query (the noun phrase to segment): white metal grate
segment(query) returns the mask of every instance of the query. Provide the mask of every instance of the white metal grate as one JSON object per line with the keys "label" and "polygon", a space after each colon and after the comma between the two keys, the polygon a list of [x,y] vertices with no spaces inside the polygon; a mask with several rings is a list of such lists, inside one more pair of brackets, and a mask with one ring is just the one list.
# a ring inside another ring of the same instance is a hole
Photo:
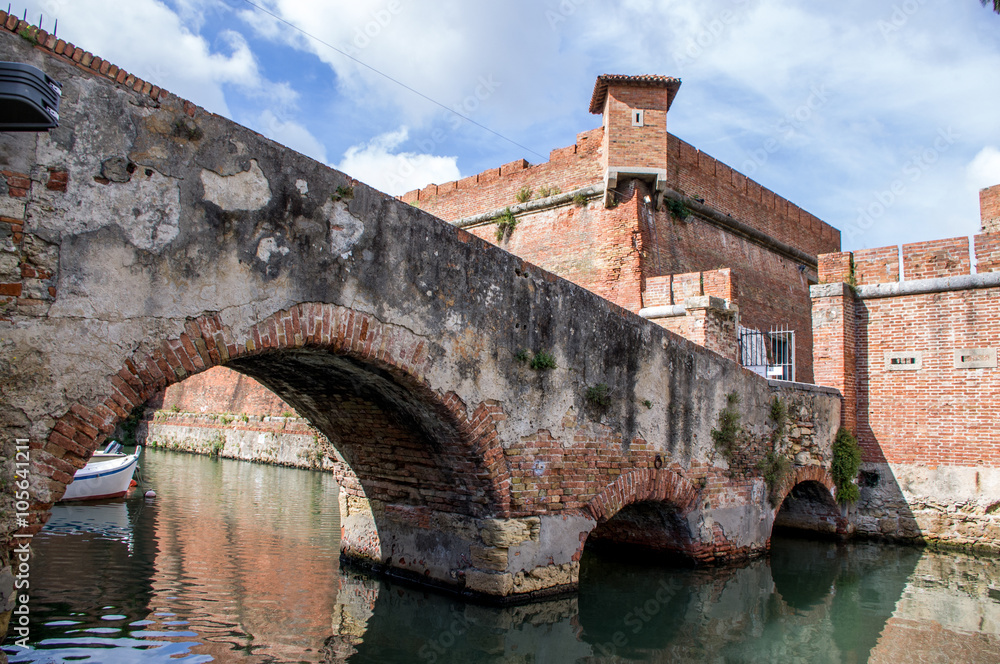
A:
{"label": "white metal grate", "polygon": [[740,326],[739,333],[740,363],[745,367],[756,373],[771,379],[791,381],[795,381],[795,352],[794,331],[783,327],[773,327],[767,332]]}

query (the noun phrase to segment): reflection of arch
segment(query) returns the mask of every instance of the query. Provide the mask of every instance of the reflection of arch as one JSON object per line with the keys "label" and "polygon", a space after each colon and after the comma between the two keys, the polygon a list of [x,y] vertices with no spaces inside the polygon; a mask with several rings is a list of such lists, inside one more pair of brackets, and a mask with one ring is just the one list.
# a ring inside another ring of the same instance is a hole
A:
{"label": "reflection of arch", "polygon": [[694,546],[687,516],[696,504],[698,491],[689,481],[669,470],[639,469],[623,475],[593,498],[586,507],[598,523],[586,539],[586,544],[660,553],[690,555]]}
{"label": "reflection of arch", "polygon": [[[33,455],[37,472],[50,479],[50,499],[61,497],[75,470],[83,466],[99,444],[131,411],[168,386],[213,366],[225,365],[255,377],[297,409],[340,446],[365,485],[370,497],[468,514],[506,516],[510,508],[510,474],[496,432],[496,422],[503,412],[496,403],[482,402],[471,412],[455,393],[442,394],[429,386],[426,375],[442,349],[403,327],[385,323],[371,315],[331,304],[300,304],[274,314],[238,335],[215,314],[189,320],[180,336],[166,340],[149,352],[136,352],[111,379],[111,394],[94,405],[75,404],[55,424],[43,449]],[[394,436],[378,445],[364,444],[355,431],[342,428],[349,420],[328,411],[332,405],[352,406],[356,417],[383,418],[381,433]],[[51,502],[33,505],[33,530],[37,530]]]}
{"label": "reflection of arch", "polygon": [[834,487],[832,478],[827,470],[818,466],[805,466],[796,469],[794,480],[786,483],[783,499],[775,512],[774,529],[801,530],[832,534],[840,533],[846,526],[846,520],[835,500],[832,492]]}

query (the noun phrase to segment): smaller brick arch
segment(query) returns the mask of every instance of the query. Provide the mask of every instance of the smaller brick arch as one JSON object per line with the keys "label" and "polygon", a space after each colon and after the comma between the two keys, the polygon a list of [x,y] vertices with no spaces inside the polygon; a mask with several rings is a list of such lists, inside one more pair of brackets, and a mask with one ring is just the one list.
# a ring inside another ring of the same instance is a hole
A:
{"label": "smaller brick arch", "polygon": [[665,502],[671,504],[681,513],[687,513],[694,506],[699,492],[690,482],[675,472],[664,469],[651,469],[647,468],[634,470],[622,475],[614,482],[596,495],[585,508],[598,523],[604,522],[611,518],[623,508],[631,504],[641,502]]}
{"label": "smaller brick arch", "polygon": [[828,470],[821,466],[811,465],[794,467],[795,472],[793,477],[786,481],[780,494],[781,500],[773,507],[775,514],[779,510],[782,504],[795,487],[802,483],[811,481],[816,482],[824,487],[831,492],[831,500],[835,485],[831,476]]}
{"label": "smaller brick arch", "polygon": [[504,416],[500,405],[487,401],[470,409],[454,391],[442,394],[430,387],[425,377],[432,360],[430,344],[403,327],[383,322],[370,314],[331,304],[306,303],[275,313],[238,335],[214,313],[188,320],[181,335],[165,340],[151,350],[134,353],[117,373],[110,376],[104,396],[89,403],[76,403],[55,423],[41,448],[33,451],[33,469],[43,480],[45,491],[31,507],[27,525],[21,532],[37,532],[42,526],[54,501],[61,497],[77,469],[82,468],[100,444],[128,414],[168,386],[207,369],[287,351],[312,350],[347,357],[386,373],[402,388],[430,407],[450,432],[456,453],[469,461],[462,470],[476,486],[455,487],[482,501],[492,515],[507,516],[510,512],[510,473],[495,426]]}
{"label": "smaller brick arch", "polygon": [[818,466],[797,467],[794,478],[785,483],[782,499],[774,509],[774,519],[772,529],[780,529],[802,531],[842,536],[848,533],[850,526],[833,495],[834,483],[828,470]]}
{"label": "smaller brick arch", "polygon": [[596,522],[594,528],[582,537],[577,559],[588,542],[605,549],[642,555],[670,555],[690,558],[695,547],[687,516],[697,504],[698,491],[689,481],[672,470],[645,468],[631,471],[621,476],[594,497],[588,504],[586,509]]}

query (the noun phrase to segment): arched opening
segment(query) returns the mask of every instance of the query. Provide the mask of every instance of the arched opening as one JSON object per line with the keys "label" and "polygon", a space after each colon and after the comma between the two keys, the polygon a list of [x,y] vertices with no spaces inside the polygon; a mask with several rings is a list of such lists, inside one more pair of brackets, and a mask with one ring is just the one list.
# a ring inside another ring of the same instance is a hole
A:
{"label": "arched opening", "polygon": [[783,500],[775,516],[772,534],[802,534],[832,536],[838,535],[843,529],[844,518],[828,487],[818,480],[810,479],[795,484]]}
{"label": "arched opening", "polygon": [[[254,378],[294,408],[322,434],[356,474],[372,514],[342,539],[344,553],[439,583],[455,583],[448,573],[462,566],[457,558],[474,519],[509,513],[509,472],[497,439],[493,418],[499,411],[490,401],[470,408],[456,395],[432,389],[425,377],[432,362],[440,359],[444,351],[408,330],[339,306],[304,304],[272,316],[237,337],[214,316],[189,322],[181,338],[164,341],[157,350],[132,357],[112,380],[113,392],[101,404],[76,404],[57,424],[40,459],[52,482],[51,500],[56,500],[76,469],[128,414],[169,385],[219,364]],[[50,507],[52,502],[34,505],[38,526]],[[420,537],[432,530],[435,538]]]}
{"label": "arched opening", "polygon": [[609,519],[599,523],[589,535],[584,547],[604,556],[627,558],[633,560],[648,560],[663,564],[687,564],[691,562],[689,555],[692,539],[688,522],[677,506],[661,501],[642,501],[627,505]]}

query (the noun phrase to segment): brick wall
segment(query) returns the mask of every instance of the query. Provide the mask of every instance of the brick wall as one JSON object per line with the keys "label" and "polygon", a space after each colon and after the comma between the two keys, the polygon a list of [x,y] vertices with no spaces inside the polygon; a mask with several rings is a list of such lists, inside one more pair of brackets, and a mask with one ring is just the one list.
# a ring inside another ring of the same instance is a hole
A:
{"label": "brick wall", "polygon": [[578,134],[576,144],[567,147],[551,150],[550,161],[532,166],[522,159],[457,181],[430,185],[420,190],[414,190],[403,195],[401,199],[445,220],[452,221],[477,214],[517,204],[519,192],[525,188],[530,189],[532,197],[538,197],[540,188],[557,188],[563,193],[602,181],[603,175],[599,154],[604,129],[598,128]]}
{"label": "brick wall", "polygon": [[969,274],[971,270],[968,237],[961,237],[906,244],[902,246],[904,278],[910,280],[955,276]]}
{"label": "brick wall", "polygon": [[981,234],[975,237],[974,241],[977,264],[977,272],[982,273],[995,272],[1000,271],[1000,228],[997,233]]}
{"label": "brick wall", "polygon": [[734,302],[736,293],[735,282],[731,268],[710,271],[667,275],[647,278],[643,292],[643,307],[650,307],[668,305],[682,305],[688,297],[711,296]]}
{"label": "brick wall", "polygon": [[614,208],[607,209],[597,200],[585,205],[567,205],[519,216],[517,226],[507,239],[498,242],[494,223],[468,228],[471,233],[492,243],[497,244],[527,261],[581,286],[633,312],[637,312],[642,306],[641,238],[637,221],[641,196],[636,196],[633,191],[626,200]]}
{"label": "brick wall", "polygon": [[668,186],[693,198],[704,199],[704,203],[720,212],[731,216],[774,238],[812,255],[840,250],[840,232],[807,212],[728,166],[670,134],[667,155]]}
{"label": "brick wall", "polygon": [[995,233],[1000,232],[1000,184],[980,190],[980,195],[982,230],[985,233]]}
{"label": "brick wall", "polygon": [[149,407],[154,410],[181,411],[188,413],[222,413],[253,416],[294,415],[294,409],[271,391],[252,378],[223,367],[214,367],[170,386],[162,393],[149,401]]}
{"label": "brick wall", "polygon": [[[668,90],[663,88],[635,87],[611,84],[608,88],[604,111],[604,158],[608,167],[624,167],[665,168],[667,149],[667,122]],[[633,126],[633,109],[643,110],[642,126]]]}
{"label": "brick wall", "polygon": [[892,246],[870,249],[858,250],[853,253],[853,260],[855,279],[855,285],[863,285],[892,282],[898,281],[900,276],[898,247]]}
{"label": "brick wall", "polygon": [[[816,279],[811,270],[799,270],[800,264],[744,238],[732,234],[693,215],[682,222],[663,209],[651,215],[645,231],[643,269],[648,283],[662,275],[699,271],[720,276],[724,268],[729,270],[729,297],[725,296],[725,287],[717,295],[739,303],[741,326],[767,331],[773,326],[784,325],[795,331],[796,381],[812,382],[812,323],[809,293],[810,278]],[[713,280],[706,277],[706,294],[710,294],[708,282]]]}
{"label": "brick wall", "polygon": [[[856,432],[863,451],[864,471],[861,499],[851,513],[860,534],[906,540],[939,541],[997,551],[1000,547],[995,509],[1000,478],[1000,422],[994,410],[1000,399],[1000,370],[987,360],[1000,349],[1000,288],[984,281],[959,291],[924,280],[922,287],[934,290],[885,297],[886,289],[868,289],[873,274],[886,273],[896,282],[899,273],[893,269],[878,270],[877,255],[898,263],[896,247],[866,251],[874,270],[860,275],[858,293],[843,283],[828,283],[813,287],[814,355],[817,382],[839,388],[844,396],[843,422]],[[967,238],[910,244],[903,248],[905,284],[924,279],[969,274]],[[998,245],[995,234],[975,237],[980,273],[988,273]],[[851,254],[820,255],[820,274],[831,280],[844,279],[843,268]],[[956,354],[970,355],[969,348],[987,361],[970,369],[957,367]]]}
{"label": "brick wall", "polygon": [[[994,408],[1000,403],[1000,369],[955,369],[954,350],[970,348],[1000,348],[1000,288],[981,289],[913,295],[902,297],[864,299],[856,312],[859,331],[857,374],[859,439],[867,450],[866,459],[877,460],[881,456],[890,463],[940,464],[1000,467],[1000,422]],[[922,353],[922,368],[914,371],[887,371],[885,352]]]}

